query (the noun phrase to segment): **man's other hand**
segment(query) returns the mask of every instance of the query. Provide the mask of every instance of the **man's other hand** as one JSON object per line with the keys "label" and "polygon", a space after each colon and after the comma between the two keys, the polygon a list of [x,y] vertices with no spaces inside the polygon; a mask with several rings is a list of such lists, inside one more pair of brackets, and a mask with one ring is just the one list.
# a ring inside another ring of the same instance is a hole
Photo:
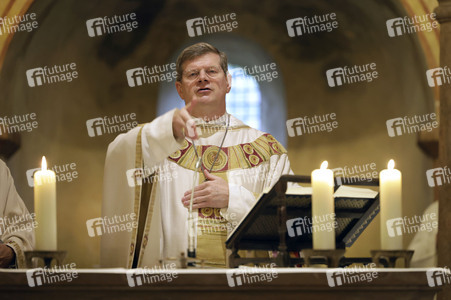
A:
{"label": "man's other hand", "polygon": [[[217,176],[212,175],[206,170],[204,170],[205,177],[207,178],[207,181],[195,187],[194,192],[193,205],[193,209],[209,207],[214,208],[223,208],[228,207],[229,199],[229,187],[227,181]],[[184,194],[181,201],[185,207],[189,208],[189,206],[191,195],[191,190],[187,190]]]}

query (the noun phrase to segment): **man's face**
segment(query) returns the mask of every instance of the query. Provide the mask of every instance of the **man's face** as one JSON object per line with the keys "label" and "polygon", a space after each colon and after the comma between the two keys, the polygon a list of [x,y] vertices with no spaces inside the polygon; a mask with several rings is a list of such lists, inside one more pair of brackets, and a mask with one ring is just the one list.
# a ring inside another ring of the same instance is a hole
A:
{"label": "man's face", "polygon": [[220,65],[220,57],[215,53],[208,53],[185,62],[182,66],[183,72],[181,82],[176,82],[176,88],[181,98],[188,104],[194,100],[197,104],[209,106],[224,105],[225,103],[225,95],[230,91],[231,85],[231,74],[226,75]]}

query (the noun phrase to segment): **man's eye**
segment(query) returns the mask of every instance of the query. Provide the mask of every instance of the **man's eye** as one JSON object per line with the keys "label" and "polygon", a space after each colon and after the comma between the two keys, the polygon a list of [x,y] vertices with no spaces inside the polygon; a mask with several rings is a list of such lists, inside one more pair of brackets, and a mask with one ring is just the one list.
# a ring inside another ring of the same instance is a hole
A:
{"label": "man's eye", "polygon": [[218,72],[217,71],[213,69],[212,69],[208,71],[210,74],[214,74]]}

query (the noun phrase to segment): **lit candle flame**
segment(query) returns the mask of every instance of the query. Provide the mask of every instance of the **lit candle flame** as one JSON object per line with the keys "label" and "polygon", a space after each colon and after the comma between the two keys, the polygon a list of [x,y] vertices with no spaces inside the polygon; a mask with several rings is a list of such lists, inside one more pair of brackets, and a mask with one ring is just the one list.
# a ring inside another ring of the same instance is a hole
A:
{"label": "lit candle flame", "polygon": [[48,170],[47,169],[47,164],[45,156],[42,157],[42,162],[41,167],[42,171]]}
{"label": "lit candle flame", "polygon": [[395,163],[393,159],[389,159],[391,160],[389,161],[387,167],[388,165],[388,169],[393,170],[395,165]]}
{"label": "lit candle flame", "polygon": [[328,162],[327,161],[323,161],[323,163],[321,165],[320,169],[327,169],[328,165]]}

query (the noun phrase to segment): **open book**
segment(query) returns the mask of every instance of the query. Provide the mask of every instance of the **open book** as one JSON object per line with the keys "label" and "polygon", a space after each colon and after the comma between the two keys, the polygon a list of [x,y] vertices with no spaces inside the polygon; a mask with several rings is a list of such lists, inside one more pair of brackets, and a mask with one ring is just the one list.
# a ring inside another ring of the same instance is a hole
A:
{"label": "open book", "polygon": [[[356,197],[354,198],[362,197],[366,198],[367,197],[375,197],[378,193],[370,189],[362,188],[358,188],[347,186],[341,185],[334,194],[335,197]],[[286,195],[311,195],[312,191],[312,187],[303,187],[298,185],[294,185],[287,188]],[[271,187],[264,190],[263,194],[267,194],[273,188]]]}
{"label": "open book", "polygon": [[[286,212],[286,220],[279,220],[278,211],[281,202],[276,192],[275,186],[263,193],[240,223],[236,226],[226,241],[226,247],[230,249],[234,248],[246,250],[277,250],[279,243],[279,224],[288,224],[291,220],[303,218],[306,220],[311,217],[311,187],[296,186],[288,188],[285,194]],[[367,188],[359,188],[348,186],[340,186],[334,194],[335,201],[336,239],[337,248],[350,247],[379,212],[379,193]],[[304,222],[304,228],[300,228],[294,236],[286,225],[286,240],[288,251],[298,251],[304,248],[312,248],[312,232],[311,223]]]}

